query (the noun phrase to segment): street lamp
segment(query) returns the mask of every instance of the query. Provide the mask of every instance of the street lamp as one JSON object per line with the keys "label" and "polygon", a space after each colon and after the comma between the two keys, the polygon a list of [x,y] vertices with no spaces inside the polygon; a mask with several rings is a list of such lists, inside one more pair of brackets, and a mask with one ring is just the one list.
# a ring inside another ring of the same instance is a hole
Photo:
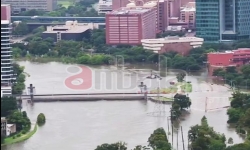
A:
{"label": "street lamp", "polygon": [[122,70],[124,70],[124,62],[125,64],[124,57],[121,55],[116,55],[116,60],[115,58],[117,66],[118,69],[118,58],[120,57],[122,60]]}
{"label": "street lamp", "polygon": [[141,84],[139,86],[141,90],[142,95],[144,92],[144,99],[147,99],[147,86],[143,84],[145,83],[141,82]]}

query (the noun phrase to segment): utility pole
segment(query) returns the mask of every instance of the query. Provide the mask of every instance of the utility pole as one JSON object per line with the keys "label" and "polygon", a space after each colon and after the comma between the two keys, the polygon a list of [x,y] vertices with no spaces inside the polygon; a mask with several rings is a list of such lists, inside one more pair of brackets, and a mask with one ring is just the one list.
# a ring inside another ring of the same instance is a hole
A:
{"label": "utility pole", "polygon": [[34,92],[35,86],[34,88],[32,84],[30,84],[30,87],[28,87],[30,95],[31,104],[33,104]]}
{"label": "utility pole", "polygon": [[182,138],[183,150],[185,150],[184,139],[183,134],[183,130],[181,125],[181,130]]}
{"label": "utility pole", "polygon": [[172,148],[173,146],[173,128],[172,115],[172,109],[171,111],[171,120],[172,132]]}
{"label": "utility pole", "polygon": [[205,103],[205,112],[207,112],[207,102],[208,98],[206,96]]}

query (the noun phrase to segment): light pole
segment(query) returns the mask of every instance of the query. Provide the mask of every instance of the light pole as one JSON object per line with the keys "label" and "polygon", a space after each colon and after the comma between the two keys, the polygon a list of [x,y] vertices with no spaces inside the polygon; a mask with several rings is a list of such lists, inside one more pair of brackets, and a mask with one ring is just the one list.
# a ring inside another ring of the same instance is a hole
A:
{"label": "light pole", "polygon": [[145,93],[144,94],[144,99],[147,100],[147,87],[142,81],[141,84],[139,86],[141,90],[141,94]]}
{"label": "light pole", "polygon": [[116,55],[116,59],[117,67],[118,69],[118,58],[120,57],[122,60],[122,70],[124,70],[124,61],[125,63],[124,58],[122,55]]}

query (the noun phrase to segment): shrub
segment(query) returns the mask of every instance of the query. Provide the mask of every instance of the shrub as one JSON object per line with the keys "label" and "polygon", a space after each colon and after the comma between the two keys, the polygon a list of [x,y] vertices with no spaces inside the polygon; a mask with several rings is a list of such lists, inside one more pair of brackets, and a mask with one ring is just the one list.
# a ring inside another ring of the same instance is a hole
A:
{"label": "shrub", "polygon": [[15,136],[11,137],[14,139],[17,137]]}
{"label": "shrub", "polygon": [[17,134],[17,137],[20,137],[21,135],[22,134]]}
{"label": "shrub", "polygon": [[20,133],[25,134],[28,132],[25,130],[24,130]]}
{"label": "shrub", "polygon": [[40,126],[45,124],[46,120],[45,115],[42,113],[40,113],[37,118],[37,124]]}

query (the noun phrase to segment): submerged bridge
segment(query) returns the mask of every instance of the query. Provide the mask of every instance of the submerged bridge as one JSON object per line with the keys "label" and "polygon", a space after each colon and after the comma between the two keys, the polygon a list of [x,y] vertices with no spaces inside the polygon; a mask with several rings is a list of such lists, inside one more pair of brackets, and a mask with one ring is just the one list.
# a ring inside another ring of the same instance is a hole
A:
{"label": "submerged bridge", "polygon": [[138,93],[89,93],[87,94],[49,94],[31,95],[20,95],[19,98],[23,99],[21,100],[26,100],[34,102],[46,102],[65,101],[91,101],[110,100],[147,100],[148,97],[155,97],[159,96],[156,94]]}
{"label": "submerged bridge", "polygon": [[30,100],[34,102],[46,102],[65,101],[89,101],[108,100],[144,100],[145,98],[145,94],[131,93],[90,93],[86,94],[50,94],[32,95],[21,95],[21,99],[24,100]]}

